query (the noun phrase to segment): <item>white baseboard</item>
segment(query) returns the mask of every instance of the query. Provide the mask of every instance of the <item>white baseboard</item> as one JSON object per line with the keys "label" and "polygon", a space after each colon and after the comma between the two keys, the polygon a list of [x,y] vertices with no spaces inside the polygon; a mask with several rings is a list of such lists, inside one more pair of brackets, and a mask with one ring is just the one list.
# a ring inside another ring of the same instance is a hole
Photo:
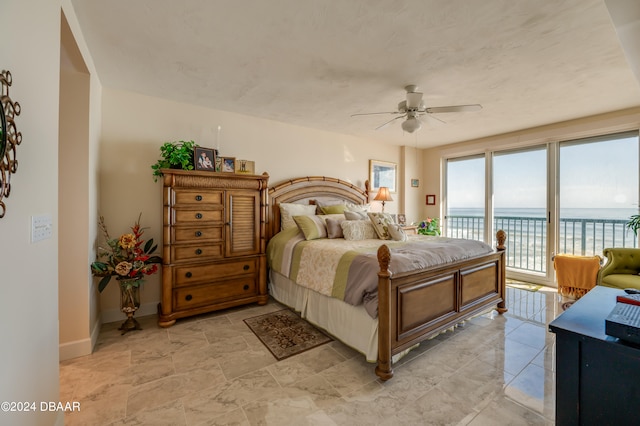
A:
{"label": "white baseboard", "polygon": [[59,357],[60,361],[61,361],[91,354],[93,346],[92,338],[83,339],[65,343],[59,344]]}
{"label": "white baseboard", "polygon": [[[113,309],[111,310],[103,311],[101,314],[101,320],[102,324],[114,322],[123,321],[126,319],[126,315],[122,311],[118,309]],[[141,304],[135,314],[137,317],[157,314],[158,310],[158,301],[154,302]]]}

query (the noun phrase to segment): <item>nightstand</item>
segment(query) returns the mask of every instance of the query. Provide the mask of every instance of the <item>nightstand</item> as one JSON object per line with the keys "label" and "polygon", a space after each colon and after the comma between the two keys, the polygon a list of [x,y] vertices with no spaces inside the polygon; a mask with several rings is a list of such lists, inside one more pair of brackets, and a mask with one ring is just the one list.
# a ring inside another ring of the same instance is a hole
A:
{"label": "nightstand", "polygon": [[417,226],[401,226],[405,233],[409,235],[416,235],[418,234],[417,230]]}

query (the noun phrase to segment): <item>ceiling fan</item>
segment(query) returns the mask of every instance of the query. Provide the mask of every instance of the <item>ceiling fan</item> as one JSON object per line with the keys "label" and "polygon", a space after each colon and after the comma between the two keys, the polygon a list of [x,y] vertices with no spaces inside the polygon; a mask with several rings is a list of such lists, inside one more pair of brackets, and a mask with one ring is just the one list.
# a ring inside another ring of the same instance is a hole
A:
{"label": "ceiling fan", "polygon": [[443,124],[445,122],[431,114],[455,112],[470,112],[482,110],[482,106],[478,104],[435,107],[427,107],[422,99],[423,93],[417,91],[419,86],[413,85],[405,85],[406,95],[406,100],[401,101],[398,105],[398,111],[388,112],[364,113],[352,114],[351,116],[371,115],[380,114],[393,114],[398,116],[384,123],[376,128],[376,131],[399,119],[406,118],[402,123],[402,129],[408,133],[412,133],[418,130],[422,127],[422,123],[420,119],[423,116],[428,119],[432,119]]}

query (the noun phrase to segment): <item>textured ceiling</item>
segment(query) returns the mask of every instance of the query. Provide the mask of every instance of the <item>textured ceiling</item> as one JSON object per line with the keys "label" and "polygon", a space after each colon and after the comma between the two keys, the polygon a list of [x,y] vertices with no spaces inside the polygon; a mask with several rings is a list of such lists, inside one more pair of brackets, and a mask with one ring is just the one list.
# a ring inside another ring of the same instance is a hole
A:
{"label": "textured ceiling", "polygon": [[[71,0],[103,86],[125,90],[293,124],[363,137],[400,145],[433,146],[497,134],[640,105],[640,86],[626,60],[604,0],[450,0],[271,0],[267,1],[183,0]],[[395,111],[407,84],[418,84],[428,107],[478,103],[484,106],[480,112],[438,114],[447,124],[420,129],[417,137],[401,132],[400,120],[380,130],[373,130],[392,117],[382,115],[351,117],[354,113]]]}

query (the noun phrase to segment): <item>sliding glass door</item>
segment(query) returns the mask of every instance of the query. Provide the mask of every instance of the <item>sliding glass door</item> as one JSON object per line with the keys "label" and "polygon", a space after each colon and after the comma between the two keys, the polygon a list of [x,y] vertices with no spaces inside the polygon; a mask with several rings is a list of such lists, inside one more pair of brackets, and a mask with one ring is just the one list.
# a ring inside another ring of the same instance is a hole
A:
{"label": "sliding glass door", "polygon": [[494,223],[494,230],[503,229],[507,234],[507,266],[524,272],[531,272],[546,274],[547,264],[547,225],[548,221],[547,196],[547,151],[546,146],[531,149],[494,153],[492,167]]}
{"label": "sliding glass door", "polygon": [[485,221],[485,156],[475,156],[448,160],[446,164],[446,207],[444,228],[446,236],[484,241]]}
{"label": "sliding glass door", "polygon": [[637,247],[637,237],[625,227],[630,216],[638,213],[639,174],[638,159],[638,133],[633,132],[561,143],[559,150],[559,209],[558,252],[582,255],[601,255],[604,247]]}

